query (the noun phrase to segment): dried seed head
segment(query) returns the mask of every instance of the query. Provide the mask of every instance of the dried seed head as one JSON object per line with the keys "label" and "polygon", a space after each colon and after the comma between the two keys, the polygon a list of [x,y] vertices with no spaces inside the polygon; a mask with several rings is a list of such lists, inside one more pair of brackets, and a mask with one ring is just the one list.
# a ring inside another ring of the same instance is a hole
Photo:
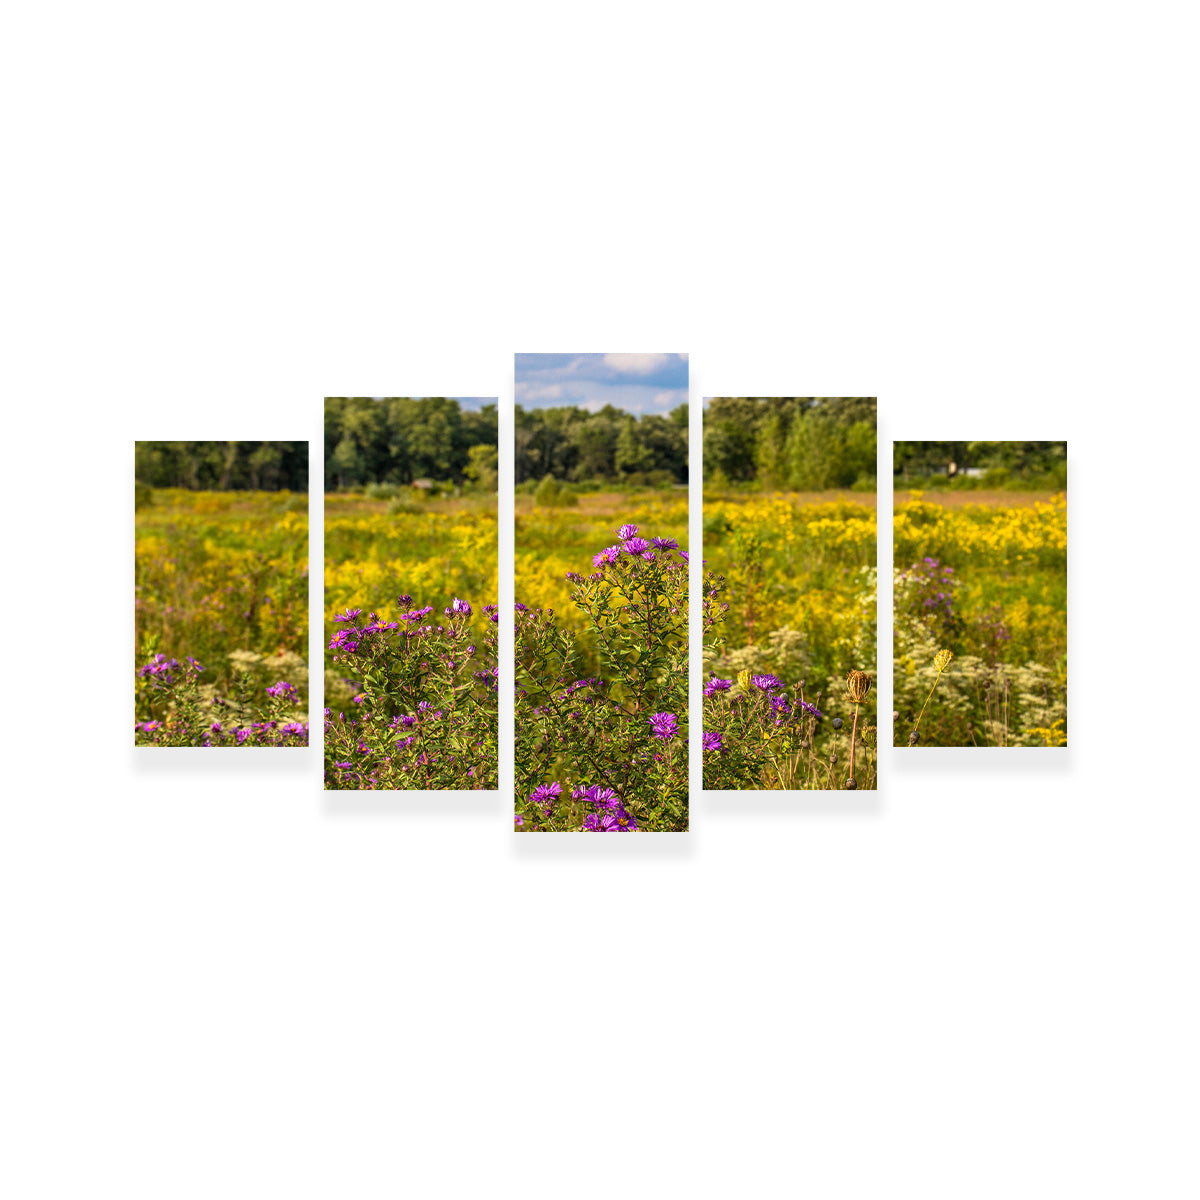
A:
{"label": "dried seed head", "polygon": [[867,673],[853,669],[847,676],[846,685],[849,696],[854,703],[862,703],[871,688],[871,679]]}
{"label": "dried seed head", "polygon": [[917,745],[919,738],[919,732],[915,729],[909,732],[908,743],[909,747]]}
{"label": "dried seed head", "polygon": [[934,660],[934,665],[940,673],[946,669],[954,657],[952,652],[948,649],[943,649],[939,651]]}
{"label": "dried seed head", "polygon": [[846,782],[845,788],[848,790],[857,790],[857,783],[854,777],[850,777]]}

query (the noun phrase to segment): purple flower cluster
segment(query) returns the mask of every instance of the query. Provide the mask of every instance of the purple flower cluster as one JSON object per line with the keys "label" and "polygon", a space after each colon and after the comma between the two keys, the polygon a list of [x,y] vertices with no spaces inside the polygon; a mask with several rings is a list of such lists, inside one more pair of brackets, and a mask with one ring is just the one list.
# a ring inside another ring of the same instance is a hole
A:
{"label": "purple flower cluster", "polygon": [[[620,544],[607,547],[593,555],[593,566],[599,570],[608,565],[617,562],[622,554],[649,562],[654,562],[658,559],[655,551],[665,551],[678,549],[678,542],[673,538],[655,537],[649,540],[639,534],[639,526],[627,522],[616,530]],[[583,578],[572,571],[567,577],[574,582],[578,582]],[[688,556],[686,551],[679,551],[680,557],[687,563]],[[592,579],[600,579],[603,575],[595,575]]]}
{"label": "purple flower cluster", "polygon": [[572,798],[586,802],[594,809],[584,817],[582,832],[636,832],[638,828],[636,819],[628,813],[622,800],[612,788],[595,785],[578,787],[572,791]]}
{"label": "purple flower cluster", "polygon": [[710,697],[716,693],[728,691],[732,686],[732,680],[717,678],[714,677],[704,686],[703,693],[705,697]]}
{"label": "purple flower cluster", "polygon": [[783,687],[783,681],[773,674],[752,675],[751,683],[760,690],[767,691],[775,690]]}
{"label": "purple flower cluster", "polygon": [[676,716],[670,712],[654,713],[649,719],[653,736],[665,740],[676,736],[678,732]]}

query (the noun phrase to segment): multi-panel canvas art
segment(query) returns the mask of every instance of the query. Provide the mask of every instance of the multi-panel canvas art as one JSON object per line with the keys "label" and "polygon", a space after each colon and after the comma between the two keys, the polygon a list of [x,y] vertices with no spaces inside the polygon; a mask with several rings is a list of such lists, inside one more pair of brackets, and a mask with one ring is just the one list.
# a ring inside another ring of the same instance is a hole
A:
{"label": "multi-panel canvas art", "polygon": [[898,747],[1063,747],[1067,745],[1067,444],[1063,442],[947,442],[896,442],[894,446],[893,741]]}
{"label": "multi-panel canvas art", "polygon": [[308,745],[308,443],[238,441],[160,442],[135,442],[135,745],[161,747],[292,747]]}
{"label": "multi-panel canvas art", "polygon": [[876,788],[878,768],[876,605],[877,506],[876,501],[876,399],[867,397],[719,397],[704,401],[703,759],[706,790],[855,790]]}
{"label": "multi-panel canvas art", "polygon": [[[495,398],[337,397],[324,401],[324,787],[337,790],[496,790],[499,779],[498,708],[502,686],[514,693],[514,829],[519,832],[680,832],[689,829],[689,741],[695,738],[706,791],[833,791],[877,789],[880,766],[877,630],[877,405],[872,397],[715,397],[703,401],[701,708],[689,714],[688,360],[685,354],[517,354],[512,453],[514,487],[514,662],[499,659],[497,486],[501,468]],[[897,441],[893,447],[893,612],[891,741],[897,752],[942,747],[1054,748],[1067,746],[1067,443]],[[135,745],[139,747],[308,747],[309,458],[307,442],[135,442]]]}
{"label": "multi-panel canvas art", "polygon": [[676,832],[688,829],[688,360],[684,354],[517,354],[515,384],[515,829],[521,832]]}

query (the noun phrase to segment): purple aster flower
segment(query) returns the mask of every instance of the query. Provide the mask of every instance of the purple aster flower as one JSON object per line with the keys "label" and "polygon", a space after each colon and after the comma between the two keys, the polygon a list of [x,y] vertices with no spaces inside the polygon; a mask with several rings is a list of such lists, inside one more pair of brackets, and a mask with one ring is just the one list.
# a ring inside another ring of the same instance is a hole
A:
{"label": "purple aster flower", "polygon": [[783,687],[783,682],[776,676],[772,674],[753,675],[751,681],[755,687],[765,691]]}
{"label": "purple aster flower", "polygon": [[678,543],[676,539],[669,537],[665,538],[661,537],[656,537],[651,540],[654,547],[660,550],[666,551],[678,549]]}
{"label": "purple aster flower", "polygon": [[371,634],[395,629],[399,627],[398,622],[382,622],[373,616],[372,622],[362,629],[363,634]]}
{"label": "purple aster flower", "polygon": [[720,692],[728,691],[732,685],[732,680],[723,679],[714,677],[704,686],[704,695],[708,697]]}
{"label": "purple aster flower", "polygon": [[651,543],[643,538],[637,536],[626,539],[623,544],[623,547],[626,552],[632,555],[640,555],[651,549]]}
{"label": "purple aster flower", "polygon": [[621,540],[625,540],[636,537],[639,531],[639,526],[632,524],[623,524],[617,531],[617,535]]}
{"label": "purple aster flower", "polygon": [[690,562],[689,555],[688,551],[684,550],[680,550],[679,553],[680,557],[686,562]]}
{"label": "purple aster flower", "polygon": [[517,828],[522,828],[525,822],[523,816],[519,814],[514,814],[514,826]]}
{"label": "purple aster flower", "polygon": [[294,685],[284,681],[279,681],[274,685],[266,689],[268,695],[280,698],[284,698],[295,701],[297,698],[297,693]]}
{"label": "purple aster flower", "polygon": [[723,751],[722,736],[720,733],[712,731],[706,731],[703,735],[702,742],[704,751],[712,751],[719,752]]}
{"label": "purple aster flower", "polygon": [[798,701],[798,709],[812,716],[820,718],[824,716],[812,703],[802,700]]}
{"label": "purple aster flower", "polygon": [[540,784],[534,789],[529,798],[531,802],[540,804],[548,817],[551,812],[554,801],[561,795],[562,789],[560,783],[552,782],[548,784]]}
{"label": "purple aster flower", "polygon": [[592,813],[585,818],[583,825],[583,831],[607,832],[620,831],[617,818],[612,814],[607,812],[602,814]]}
{"label": "purple aster flower", "polygon": [[677,734],[677,717],[671,713],[655,713],[649,719],[654,736],[663,739],[669,739]]}
{"label": "purple aster flower", "polygon": [[593,558],[593,565],[597,568],[616,561],[621,553],[621,547],[617,546],[611,546],[596,554]]}
{"label": "purple aster flower", "polygon": [[354,620],[361,614],[362,610],[357,608],[348,608],[344,614],[336,614],[333,619],[336,622],[349,622]]}

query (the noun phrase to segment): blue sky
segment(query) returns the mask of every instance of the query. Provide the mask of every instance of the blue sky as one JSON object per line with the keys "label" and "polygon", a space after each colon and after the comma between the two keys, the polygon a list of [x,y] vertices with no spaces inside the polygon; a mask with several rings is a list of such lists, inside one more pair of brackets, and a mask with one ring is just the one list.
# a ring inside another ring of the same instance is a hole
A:
{"label": "blue sky", "polygon": [[525,408],[576,406],[595,412],[608,403],[635,414],[665,414],[688,399],[688,356],[684,354],[517,354],[515,370],[515,401]]}
{"label": "blue sky", "polygon": [[[456,400],[462,410],[478,411],[488,404],[494,405],[498,403],[497,397],[460,397],[451,397]],[[410,397],[414,399],[424,399],[428,397]],[[377,399],[384,399],[384,397],[373,397]]]}

